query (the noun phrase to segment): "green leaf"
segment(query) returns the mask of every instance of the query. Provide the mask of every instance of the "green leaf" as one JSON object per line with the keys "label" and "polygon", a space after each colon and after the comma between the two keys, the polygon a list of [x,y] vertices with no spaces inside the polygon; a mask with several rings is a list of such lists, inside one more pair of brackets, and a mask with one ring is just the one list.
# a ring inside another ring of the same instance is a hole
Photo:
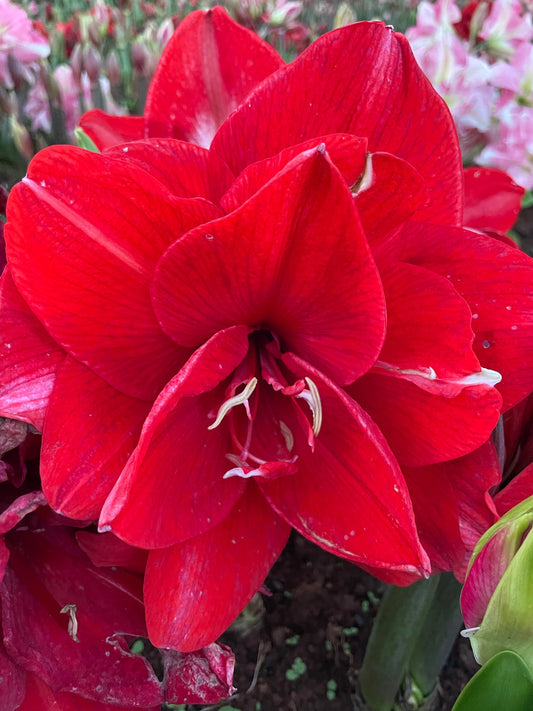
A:
{"label": "green leaf", "polygon": [[526,665],[520,656],[510,651],[504,651],[499,653],[491,659],[480,669],[463,690],[451,711],[503,711],[531,711],[533,707],[533,680]]}
{"label": "green leaf", "polygon": [[100,152],[97,146],[81,128],[77,127],[74,132],[77,144],[81,148],[94,152],[98,153]]}

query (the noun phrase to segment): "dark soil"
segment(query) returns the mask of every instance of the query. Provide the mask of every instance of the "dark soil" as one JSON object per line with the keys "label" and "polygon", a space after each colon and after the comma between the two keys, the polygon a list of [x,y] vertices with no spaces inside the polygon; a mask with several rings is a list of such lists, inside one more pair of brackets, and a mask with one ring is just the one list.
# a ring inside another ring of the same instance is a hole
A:
{"label": "dark soil", "polygon": [[[374,617],[385,585],[352,564],[327,553],[294,533],[285,550],[268,577],[265,586],[272,592],[271,596],[262,595],[255,606],[222,640],[231,646],[236,656],[235,684],[238,690],[237,695],[215,708],[242,711],[350,711],[363,709],[357,689],[357,677]],[[459,637],[450,659],[442,673],[434,711],[450,711],[460,691],[478,667],[473,658],[468,641]]]}

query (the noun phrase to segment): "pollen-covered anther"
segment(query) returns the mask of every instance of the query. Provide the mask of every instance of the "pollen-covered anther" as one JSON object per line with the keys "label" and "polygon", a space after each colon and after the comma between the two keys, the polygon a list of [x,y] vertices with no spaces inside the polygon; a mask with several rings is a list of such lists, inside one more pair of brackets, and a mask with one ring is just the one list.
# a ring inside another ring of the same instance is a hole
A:
{"label": "pollen-covered anther", "polygon": [[61,614],[69,614],[68,629],[67,627],[69,636],[74,640],[72,641],[79,643],[80,640],[77,638],[78,624],[76,613],[77,613],[77,608],[76,604],[66,604],[60,611]]}
{"label": "pollen-covered anther", "polygon": [[[210,430],[214,429],[218,427],[228,412],[234,407],[241,405],[247,406],[249,399],[256,388],[258,381],[254,375],[246,385],[242,392],[234,396],[227,399],[220,407],[215,420],[208,428]],[[249,415],[249,408],[246,409]]]}
{"label": "pollen-covered anther", "polygon": [[322,424],[322,407],[320,395],[317,387],[313,381],[308,377],[303,378],[309,387],[296,396],[305,400],[311,409],[313,420],[312,430],[315,437],[319,434]]}

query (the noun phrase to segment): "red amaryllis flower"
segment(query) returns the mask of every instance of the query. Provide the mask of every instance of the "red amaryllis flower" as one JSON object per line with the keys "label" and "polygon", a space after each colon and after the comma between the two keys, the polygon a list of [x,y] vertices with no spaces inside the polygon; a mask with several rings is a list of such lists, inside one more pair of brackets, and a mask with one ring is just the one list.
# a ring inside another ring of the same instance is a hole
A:
{"label": "red amaryllis flower", "polygon": [[162,682],[158,679],[152,667],[144,657],[131,653],[128,644],[146,633],[142,595],[142,575],[147,553],[127,546],[110,534],[97,534],[76,530],[76,523],[52,513],[48,508],[43,492],[30,490],[27,483],[18,490],[6,479],[0,485],[0,597],[1,605],[0,676],[2,680],[1,708],[5,711],[34,711],[39,708],[66,711],[157,710],[163,702],[214,703],[232,693],[233,656],[227,648],[214,644],[190,655],[161,649]]}
{"label": "red amaryllis flower", "polygon": [[[255,593],[293,528],[318,544],[394,582],[405,583],[430,570],[426,546],[437,568],[452,568],[457,518],[443,521],[439,538],[425,524],[442,492],[460,513],[485,511],[486,480],[477,480],[463,462],[441,488],[437,468],[428,485],[419,469],[459,460],[485,444],[504,406],[509,408],[533,389],[533,375],[526,362],[532,351],[532,261],[498,240],[462,229],[463,175],[457,139],[448,110],[420,72],[405,40],[377,22],[343,28],[321,38],[293,63],[268,76],[221,125],[208,149],[173,138],[148,139],[109,149],[100,155],[61,146],[40,153],[10,198],[6,231],[8,268],[3,278],[0,313],[3,325],[1,411],[43,429],[42,478],[46,495],[53,509],[75,518],[95,520],[129,543],[149,550],[144,589],[149,634],[156,644],[189,651],[215,638]],[[202,136],[204,122],[185,105],[183,121],[197,128],[187,137]],[[197,14],[190,27],[212,22],[209,14]],[[200,84],[197,104],[204,106],[204,89]]]}

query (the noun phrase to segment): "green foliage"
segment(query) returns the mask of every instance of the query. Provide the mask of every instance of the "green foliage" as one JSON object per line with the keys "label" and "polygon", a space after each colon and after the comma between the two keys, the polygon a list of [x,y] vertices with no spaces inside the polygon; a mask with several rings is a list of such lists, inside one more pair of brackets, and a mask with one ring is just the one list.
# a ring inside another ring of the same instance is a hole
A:
{"label": "green foliage", "polygon": [[462,692],[452,710],[455,711],[526,711],[533,709],[533,680],[526,665],[520,656],[510,651],[502,651],[490,659],[469,682]]}

